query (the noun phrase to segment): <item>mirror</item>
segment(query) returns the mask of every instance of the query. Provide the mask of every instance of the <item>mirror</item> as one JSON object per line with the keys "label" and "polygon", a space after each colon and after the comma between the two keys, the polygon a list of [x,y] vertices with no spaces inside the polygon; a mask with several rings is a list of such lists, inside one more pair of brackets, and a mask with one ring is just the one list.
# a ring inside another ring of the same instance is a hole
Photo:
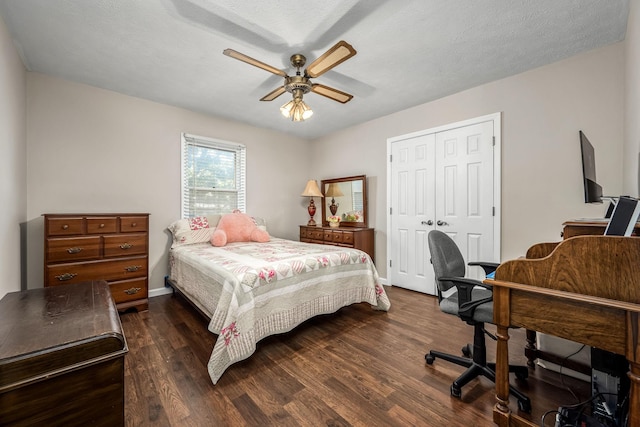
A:
{"label": "mirror", "polygon": [[366,179],[365,175],[323,180],[321,180],[321,190],[324,196],[322,203],[322,226],[329,226],[329,216],[336,216],[340,217],[339,226],[356,227],[367,227],[367,202]]}

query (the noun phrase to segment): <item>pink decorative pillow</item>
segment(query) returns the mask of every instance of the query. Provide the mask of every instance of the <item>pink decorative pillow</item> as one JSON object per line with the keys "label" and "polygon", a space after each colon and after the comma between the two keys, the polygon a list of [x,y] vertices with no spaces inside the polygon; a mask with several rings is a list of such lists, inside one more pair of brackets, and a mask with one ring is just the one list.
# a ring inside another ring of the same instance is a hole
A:
{"label": "pink decorative pillow", "polygon": [[171,224],[168,228],[171,232],[173,237],[172,249],[179,246],[205,242],[209,242],[214,231],[214,228],[220,217],[220,215],[210,215],[206,217],[203,216],[178,220]]}
{"label": "pink decorative pillow", "polygon": [[207,218],[202,216],[198,217],[190,218],[189,221],[190,229],[193,230],[198,230],[202,229],[209,228],[209,223]]}
{"label": "pink decorative pillow", "polygon": [[267,231],[259,229],[252,217],[237,210],[230,214],[223,215],[218,223],[217,227],[213,233],[211,239],[212,246],[224,246],[228,243],[239,242],[247,242],[251,241],[263,243],[269,241],[270,237]]}

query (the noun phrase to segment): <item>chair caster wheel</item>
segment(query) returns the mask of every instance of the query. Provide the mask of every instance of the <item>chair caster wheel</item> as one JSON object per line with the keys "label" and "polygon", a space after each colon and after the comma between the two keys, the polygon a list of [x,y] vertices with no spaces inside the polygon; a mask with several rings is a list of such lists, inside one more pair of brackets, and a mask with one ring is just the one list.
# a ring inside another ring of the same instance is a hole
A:
{"label": "chair caster wheel", "polygon": [[435,357],[430,354],[426,354],[425,357],[426,362],[428,365],[432,365],[435,359]]}
{"label": "chair caster wheel", "polygon": [[461,398],[461,388],[456,386],[457,385],[452,385],[450,389],[450,392],[451,396],[458,398]]}
{"label": "chair caster wheel", "polygon": [[463,356],[468,358],[472,358],[472,350],[470,345],[468,344],[462,348],[462,352]]}
{"label": "chair caster wheel", "polygon": [[527,413],[531,413],[531,403],[529,399],[525,399],[527,400],[518,400],[518,409],[523,412]]}
{"label": "chair caster wheel", "polygon": [[517,371],[516,370],[515,375],[518,380],[526,380],[528,377],[528,371],[524,371],[524,370],[522,371]]}

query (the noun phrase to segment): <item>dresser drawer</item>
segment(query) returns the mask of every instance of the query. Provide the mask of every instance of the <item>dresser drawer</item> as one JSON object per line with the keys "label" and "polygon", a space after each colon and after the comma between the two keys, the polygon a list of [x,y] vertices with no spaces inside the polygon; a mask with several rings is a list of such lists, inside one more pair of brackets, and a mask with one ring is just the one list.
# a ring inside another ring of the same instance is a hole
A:
{"label": "dresser drawer", "polygon": [[84,220],[82,217],[72,218],[69,217],[65,218],[47,218],[46,228],[49,236],[58,236],[71,235],[84,234]]}
{"label": "dresser drawer", "polygon": [[48,286],[96,280],[103,280],[112,281],[143,277],[147,277],[147,256],[114,260],[92,261],[81,263],[71,263],[56,265],[51,265],[46,267],[46,278]]}
{"label": "dresser drawer", "polygon": [[322,229],[317,229],[319,230],[307,230],[307,237],[313,240],[323,240],[323,233]]}
{"label": "dresser drawer", "polygon": [[87,227],[87,234],[94,234],[113,233],[117,232],[117,223],[116,218],[110,217],[92,217],[86,219]]}
{"label": "dresser drawer", "polygon": [[75,261],[79,260],[98,259],[100,255],[101,240],[99,236],[91,237],[57,238],[47,238],[48,262],[53,263]]}
{"label": "dresser drawer", "polygon": [[141,279],[138,279],[110,282],[109,286],[111,294],[115,302],[119,303],[136,300],[142,298],[147,298],[148,294],[147,285],[147,281],[146,277]]}
{"label": "dresser drawer", "polygon": [[148,228],[147,221],[148,218],[144,216],[124,216],[120,218],[120,231],[124,233],[135,232],[146,232]]}
{"label": "dresser drawer", "polygon": [[[353,244],[353,234],[350,232],[346,232],[335,230],[324,230],[324,241],[328,243]],[[346,235],[346,241],[344,240]]]}
{"label": "dresser drawer", "polygon": [[108,236],[104,236],[104,257],[118,257],[142,254],[147,253],[147,234],[118,234],[120,235]]}
{"label": "dresser drawer", "polygon": [[349,231],[342,231],[341,242],[345,245],[353,245],[354,243],[354,233]]}

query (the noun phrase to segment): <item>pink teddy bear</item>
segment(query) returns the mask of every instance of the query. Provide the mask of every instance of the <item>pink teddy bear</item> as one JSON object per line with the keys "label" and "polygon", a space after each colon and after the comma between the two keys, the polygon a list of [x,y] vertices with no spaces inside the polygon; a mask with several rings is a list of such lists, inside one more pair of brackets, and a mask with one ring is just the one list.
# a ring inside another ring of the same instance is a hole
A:
{"label": "pink teddy bear", "polygon": [[239,242],[247,242],[251,241],[263,243],[269,241],[270,237],[267,231],[259,228],[250,216],[235,209],[233,213],[223,215],[219,221],[215,230],[211,238],[211,245],[218,247],[224,246],[228,243]]}

